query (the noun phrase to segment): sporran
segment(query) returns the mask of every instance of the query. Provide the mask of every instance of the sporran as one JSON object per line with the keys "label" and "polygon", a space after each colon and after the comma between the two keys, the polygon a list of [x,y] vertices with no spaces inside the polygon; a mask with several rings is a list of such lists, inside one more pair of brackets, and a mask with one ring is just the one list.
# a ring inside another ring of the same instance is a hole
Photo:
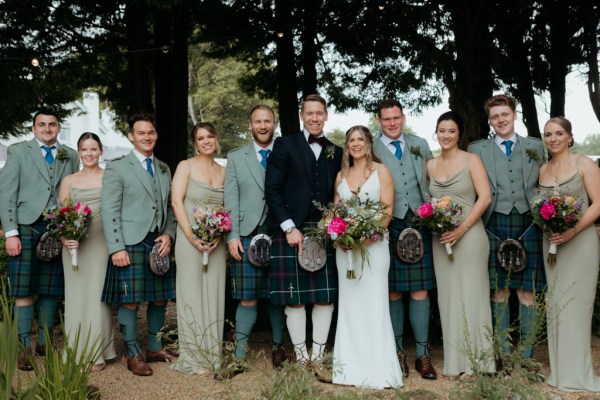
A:
{"label": "sporran", "polygon": [[418,262],[424,257],[424,245],[421,233],[416,229],[410,227],[402,230],[399,235],[396,248],[398,258],[404,262],[410,264]]}
{"label": "sporran", "polygon": [[260,268],[264,268],[269,266],[269,264],[271,253],[271,246],[272,242],[271,237],[265,234],[258,234],[253,237],[248,248],[247,253],[249,262],[254,266]]}
{"label": "sporran", "polygon": [[325,240],[323,238],[311,236],[305,236],[301,245],[302,247],[302,254],[298,256],[299,265],[304,269],[310,272],[314,272],[320,270],[326,264],[327,256],[325,244]]}

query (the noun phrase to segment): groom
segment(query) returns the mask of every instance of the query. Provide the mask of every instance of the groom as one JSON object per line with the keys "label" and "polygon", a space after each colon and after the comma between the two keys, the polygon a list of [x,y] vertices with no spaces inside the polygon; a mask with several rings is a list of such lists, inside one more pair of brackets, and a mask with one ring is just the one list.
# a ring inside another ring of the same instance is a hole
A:
{"label": "groom", "polygon": [[[297,363],[307,369],[311,362],[318,379],[325,382],[331,382],[331,371],[324,368],[322,362],[334,308],[333,302],[337,300],[337,272],[333,257],[328,257],[326,264],[319,270],[310,272],[300,267],[297,259],[304,237],[302,231],[310,223],[317,223],[321,218],[321,213],[312,202],[317,201],[324,205],[333,200],[335,179],[341,165],[342,150],[324,137],[323,128],[328,116],[326,102],[320,95],[312,94],[302,100],[300,114],[304,128],[303,132],[279,138],[275,141],[273,151],[267,162],[265,189],[266,199],[273,221],[281,228],[274,236],[270,269],[270,298],[275,305],[286,305],[287,327],[294,347]],[[312,313],[313,343],[310,357],[306,345],[306,304],[314,304]]]}

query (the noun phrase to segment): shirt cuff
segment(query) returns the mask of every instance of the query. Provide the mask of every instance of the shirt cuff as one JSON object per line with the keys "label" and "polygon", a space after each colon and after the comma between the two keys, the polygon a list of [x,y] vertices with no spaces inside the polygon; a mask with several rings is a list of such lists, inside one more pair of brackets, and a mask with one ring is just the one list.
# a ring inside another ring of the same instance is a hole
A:
{"label": "shirt cuff", "polygon": [[15,236],[19,236],[19,231],[17,229],[13,229],[15,230],[12,230],[5,232],[5,236],[6,238]]}
{"label": "shirt cuff", "polygon": [[290,228],[296,227],[292,219],[288,219],[281,223],[280,226],[282,230],[284,232]]}

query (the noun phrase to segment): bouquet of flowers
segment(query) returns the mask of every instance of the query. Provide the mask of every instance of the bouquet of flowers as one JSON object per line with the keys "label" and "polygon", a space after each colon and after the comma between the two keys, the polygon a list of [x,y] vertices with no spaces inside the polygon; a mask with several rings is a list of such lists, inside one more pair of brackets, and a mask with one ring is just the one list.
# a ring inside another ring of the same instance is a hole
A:
{"label": "bouquet of flowers", "polygon": [[388,236],[388,231],[384,224],[386,217],[384,210],[389,207],[385,203],[368,199],[364,200],[360,199],[356,193],[351,198],[339,201],[335,204],[331,203],[326,207],[317,202],[313,203],[323,212],[323,217],[314,228],[305,229],[306,234],[330,238],[334,247],[340,246],[344,249],[348,262],[346,279],[356,279],[355,273],[353,249],[360,250],[362,260],[361,271],[365,261],[370,266],[368,255],[363,242],[368,239],[376,241]]}
{"label": "bouquet of flowers", "polygon": [[[559,191],[558,185],[556,185],[551,196],[538,194],[531,200],[531,204],[534,211],[533,216],[534,222],[538,225],[548,234],[557,233],[561,233],[575,226],[579,219],[579,215],[583,202],[574,198],[574,197],[562,194]],[[550,244],[549,253],[547,257],[547,261],[550,265],[554,265],[556,261],[557,244]]]}
{"label": "bouquet of flowers", "polygon": [[[75,240],[79,241],[85,234],[92,218],[92,212],[88,205],[77,201],[72,198],[68,198],[63,203],[56,206],[52,206],[44,210],[43,214],[47,230],[57,237],[64,237],[69,240]],[[78,271],[78,248],[70,249],[71,257],[71,262],[73,271]]]}
{"label": "bouquet of flowers", "polygon": [[[231,231],[231,220],[228,211],[223,207],[210,208],[202,207],[194,207],[193,210],[194,221],[192,222],[191,229],[195,237],[206,242],[210,242],[223,234]],[[208,266],[209,252],[203,252],[203,262],[202,268],[203,272],[207,272]]]}
{"label": "bouquet of flowers", "polygon": [[[432,233],[439,235],[445,232],[450,231],[457,227],[460,222],[462,215],[462,208],[453,200],[451,196],[443,196],[438,199],[430,196],[426,196],[427,201],[420,206],[416,211],[418,218],[417,225],[430,229]],[[446,242],[445,247],[449,260],[454,259],[451,245]]]}

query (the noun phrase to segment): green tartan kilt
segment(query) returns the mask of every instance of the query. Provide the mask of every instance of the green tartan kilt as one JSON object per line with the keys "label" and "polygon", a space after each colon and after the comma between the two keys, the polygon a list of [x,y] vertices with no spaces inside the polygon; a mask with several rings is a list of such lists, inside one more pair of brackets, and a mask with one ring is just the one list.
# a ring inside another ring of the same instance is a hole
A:
{"label": "green tartan kilt", "polygon": [[[514,207],[510,214],[506,215],[494,212],[491,216],[486,228],[490,245],[489,267],[490,289],[520,289],[528,291],[543,291],[546,283],[542,251],[542,234],[540,228],[535,224],[528,229],[532,223],[532,216],[528,213],[520,215]],[[506,270],[499,265],[496,254],[500,242],[498,238],[502,240],[509,238],[518,239],[527,230],[521,241],[527,254],[527,265],[525,269],[517,273],[508,274]]]}
{"label": "green tartan kilt", "polygon": [[149,264],[149,253],[154,245],[155,233],[149,233],[141,243],[125,246],[129,255],[131,264],[127,267],[115,267],[110,256],[109,259],[105,282],[102,295],[102,301],[110,304],[133,303],[155,301],[163,301],[175,298],[175,270],[173,262],[165,275],[159,276],[152,273]]}
{"label": "green tartan kilt", "polygon": [[240,238],[244,251],[241,262],[230,256],[231,295],[233,299],[242,300],[249,300],[269,298],[268,286],[269,282],[268,272],[269,268],[267,267],[262,268],[253,266],[248,259],[248,248],[253,236],[249,236]]}
{"label": "green tartan kilt", "polygon": [[[427,229],[418,228],[416,225],[416,216],[409,212],[404,219],[393,218],[388,227],[390,234],[389,246],[390,256],[390,267],[388,280],[389,292],[401,292],[432,289],[436,287],[435,273],[433,267],[432,244],[431,246],[432,237],[431,232]],[[422,235],[424,250],[423,258],[417,263],[408,264],[398,258],[397,251],[397,243],[399,235],[404,229],[409,227],[417,229]]]}
{"label": "green tartan kilt", "polygon": [[271,260],[269,268],[269,286],[271,303],[278,305],[292,305],[336,302],[338,295],[338,282],[334,251],[329,241],[327,245],[327,260],[325,266],[318,271],[310,272],[301,268],[297,260],[297,248],[293,248],[288,245],[285,234],[279,230],[273,236],[273,244],[271,250]]}
{"label": "green tartan kilt", "polygon": [[64,295],[64,278],[62,261],[62,257],[58,257],[56,260],[48,262],[38,259],[36,255],[36,246],[40,238],[45,231],[45,225],[41,216],[37,221],[30,225],[19,225],[19,235],[22,246],[22,250],[20,255],[15,257],[9,257],[8,274],[11,296],[18,297],[26,297],[34,295],[43,295],[60,296]]}

